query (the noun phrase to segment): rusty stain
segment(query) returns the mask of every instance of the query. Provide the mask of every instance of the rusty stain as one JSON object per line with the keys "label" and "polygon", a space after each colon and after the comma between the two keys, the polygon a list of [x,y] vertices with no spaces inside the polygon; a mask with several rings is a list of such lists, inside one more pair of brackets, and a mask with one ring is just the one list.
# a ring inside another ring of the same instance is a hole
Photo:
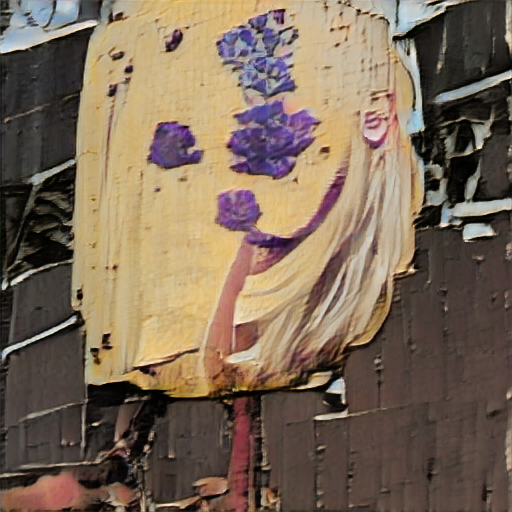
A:
{"label": "rusty stain", "polygon": [[94,364],[99,365],[101,362],[99,356],[99,348],[95,347],[91,347],[90,350],[91,356],[92,354]]}

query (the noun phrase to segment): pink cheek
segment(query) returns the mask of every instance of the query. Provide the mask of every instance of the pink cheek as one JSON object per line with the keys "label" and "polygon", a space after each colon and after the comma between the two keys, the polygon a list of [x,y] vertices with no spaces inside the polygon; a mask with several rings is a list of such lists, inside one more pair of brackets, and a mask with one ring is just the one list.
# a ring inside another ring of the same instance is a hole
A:
{"label": "pink cheek", "polygon": [[388,123],[386,119],[380,116],[371,115],[365,114],[365,120],[363,130],[363,136],[365,140],[371,148],[376,148],[381,146],[385,141],[388,130]]}

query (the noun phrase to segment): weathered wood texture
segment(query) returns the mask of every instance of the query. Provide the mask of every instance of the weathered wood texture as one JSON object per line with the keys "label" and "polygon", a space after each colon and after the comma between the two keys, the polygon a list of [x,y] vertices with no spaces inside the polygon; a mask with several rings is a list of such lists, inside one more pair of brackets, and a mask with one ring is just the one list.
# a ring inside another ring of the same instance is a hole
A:
{"label": "weathered wood texture", "polygon": [[13,290],[13,305],[11,321],[10,343],[17,343],[38,334],[55,326],[73,314],[70,302],[71,278],[71,265],[63,265],[36,274],[31,278],[19,283]]}
{"label": "weathered wood texture", "polygon": [[[400,294],[393,304],[391,313],[378,336],[376,344],[359,349],[357,358],[350,355],[345,373],[350,415],[343,419],[316,421],[317,448],[321,448],[323,461],[319,466],[320,491],[326,510],[342,510],[348,506],[382,510],[507,510],[507,474],[505,464],[505,434],[507,422],[506,392],[512,385],[512,358],[510,338],[511,316],[507,298],[510,292],[511,270],[506,251],[510,230],[508,215],[502,215],[497,224],[502,235],[491,241],[465,244],[457,231],[426,230],[418,233],[418,251],[427,251],[426,266],[419,264],[417,273],[400,281]],[[374,360],[378,354],[382,359],[381,386],[375,378],[362,379],[361,375],[372,376],[375,372]],[[341,471],[332,472],[338,462]],[[365,410],[359,404],[369,404]]]}
{"label": "weathered wood texture", "polygon": [[328,412],[329,408],[322,401],[320,393],[313,391],[297,391],[295,392],[280,392],[267,394],[262,397],[262,420],[264,457],[270,469],[270,477],[269,486],[279,490],[280,496],[286,510],[312,510],[316,507],[315,496],[315,476],[316,472],[314,427],[312,419],[315,415]]}
{"label": "weathered wood texture", "polygon": [[147,477],[148,490],[157,503],[167,503],[193,495],[192,484],[198,479],[214,476],[226,477],[228,471],[230,448],[230,434],[228,412],[224,404],[213,401],[201,400],[184,400],[169,404],[165,416],[156,423],[155,442],[150,458],[150,470]]}
{"label": "weathered wood texture", "polygon": [[82,85],[85,56],[91,30],[76,33],[66,37],[53,40],[25,51],[8,53],[2,56],[2,185],[17,183],[30,176],[61,163],[75,156],[76,119],[78,111],[79,95]]}
{"label": "weathered wood texture", "polygon": [[[31,190],[30,177],[75,157],[76,124],[86,51],[91,30],[85,30],[29,49],[2,55],[1,79],[2,137],[1,249],[3,270],[10,266],[20,272],[69,259],[72,253],[61,242],[69,237],[69,228],[64,224],[72,218],[74,167],[45,182],[32,210],[26,209]],[[2,448],[2,471],[15,471],[26,465],[40,465],[80,461],[82,456],[81,429],[85,392],[83,372],[83,339],[79,329],[61,332],[13,353],[8,359],[8,367],[2,369],[2,429],[6,438]],[[28,339],[60,324],[71,315],[70,265],[61,265],[33,275],[2,292],[2,348]],[[25,211],[26,223],[21,224]]]}
{"label": "weathered wood texture", "polygon": [[[390,314],[373,342],[350,353],[345,370],[349,416],[315,421],[318,471],[316,477],[317,506],[326,510],[441,510],[445,511],[510,510],[512,503],[507,500],[509,482],[505,464],[505,442],[507,423],[506,392],[512,385],[512,312],[510,306],[512,275],[510,251],[511,236],[510,215],[504,212],[487,219],[498,235],[493,239],[464,243],[459,229],[418,229],[415,274],[399,279]],[[510,84],[506,83],[451,104],[438,106],[433,102],[438,94],[510,69],[510,54],[505,42],[505,2],[471,2],[452,9],[415,30],[414,37],[419,59],[426,127],[423,143],[427,158],[436,161],[432,148],[440,139],[439,123],[466,118],[486,120],[494,112],[491,137],[478,154],[450,161],[448,170],[453,176],[472,163],[471,158],[480,158],[482,175],[473,200],[495,199],[510,196],[510,177],[507,171],[510,131],[506,99],[510,94]],[[313,486],[312,477],[294,480],[295,489]],[[293,508],[282,490],[282,509],[307,510],[306,506]],[[464,197],[464,188],[455,183],[450,193]],[[295,465],[303,464],[296,455]],[[442,50],[444,36],[447,46]]]}
{"label": "weathered wood texture", "polygon": [[32,417],[25,418],[7,429],[7,449],[5,469],[10,470],[17,470],[33,466],[43,466],[49,464],[60,464],[70,462],[77,462],[82,460],[81,440],[81,419],[83,412],[83,404],[74,404],[56,410]]}
{"label": "weathered wood texture", "polygon": [[444,14],[434,18],[427,23],[417,27],[413,33],[419,60],[423,99],[427,104],[432,101],[437,94],[463,86],[510,69],[510,56],[505,37],[506,31],[506,2],[481,0],[453,7]]}
{"label": "weathered wood texture", "polygon": [[[400,280],[390,314],[375,341],[350,356],[345,373],[350,412],[362,412],[357,416],[316,423],[318,442],[330,463],[319,466],[325,509],[342,510],[349,506],[389,510],[509,510],[511,505],[507,500],[507,474],[505,466],[506,392],[512,384],[511,313],[510,216],[503,212],[490,220],[498,236],[494,239],[465,244],[457,230],[426,229],[417,232],[416,274]],[[501,10],[506,6],[497,2],[475,2],[453,10],[417,30],[415,40],[418,52],[427,121],[485,118],[492,108],[506,118],[496,119],[492,127],[492,136],[480,153],[482,178],[475,194],[475,201],[509,196],[510,182],[507,173],[507,153],[510,142],[510,128],[503,100],[510,95],[510,86],[506,84],[441,109],[432,103],[439,93],[503,71],[510,67],[510,56],[504,42]],[[329,470],[338,456],[345,470],[334,480]],[[444,61],[439,63],[443,32],[448,38]],[[494,36],[499,43],[491,49],[488,44]],[[380,373],[375,372],[375,358],[381,362]],[[372,461],[370,471],[364,464],[368,457]],[[375,376],[365,380],[362,375]],[[426,128],[436,131],[435,125]]]}

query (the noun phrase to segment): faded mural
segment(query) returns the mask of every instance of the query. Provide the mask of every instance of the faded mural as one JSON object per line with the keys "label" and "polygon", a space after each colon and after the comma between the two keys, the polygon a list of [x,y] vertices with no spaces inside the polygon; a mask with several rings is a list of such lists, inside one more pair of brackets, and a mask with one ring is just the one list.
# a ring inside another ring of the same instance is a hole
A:
{"label": "faded mural", "polygon": [[[345,346],[369,342],[389,309],[393,274],[407,271],[414,250],[412,222],[421,200],[418,166],[406,129],[413,98],[411,81],[390,46],[386,20],[363,15],[350,6],[329,9],[317,2],[299,2],[284,6],[273,3],[172,3],[135,3],[121,30],[115,22],[97,29],[89,49],[79,122],[77,199],[75,214],[74,288],[80,293],[74,303],[87,323],[87,379],[94,384],[123,379],[176,396],[196,396],[305,383],[310,373],[341,363]],[[107,57],[123,51],[123,59]]]}

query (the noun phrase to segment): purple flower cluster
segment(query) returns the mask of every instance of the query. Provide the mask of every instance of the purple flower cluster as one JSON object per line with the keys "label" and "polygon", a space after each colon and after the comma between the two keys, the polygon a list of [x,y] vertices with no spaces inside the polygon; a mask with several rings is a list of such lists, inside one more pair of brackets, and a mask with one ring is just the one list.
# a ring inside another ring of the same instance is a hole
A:
{"label": "purple flower cluster", "polygon": [[267,98],[282,92],[295,90],[295,84],[290,75],[288,62],[292,52],[285,53],[284,49],[292,43],[298,36],[297,30],[291,27],[283,28],[285,12],[283,8],[249,19],[248,24],[240,26],[227,32],[217,43],[218,52],[225,64],[230,64],[240,71],[240,85],[244,90],[251,89],[261,94]]}
{"label": "purple flower cluster", "polygon": [[283,59],[272,57],[259,57],[252,60],[243,68],[240,78],[240,84],[243,89],[251,89],[260,93],[266,98],[271,97],[279,93],[293,91],[295,88],[295,84],[289,73],[288,65]]}
{"label": "purple flower cluster", "polygon": [[254,193],[249,190],[241,189],[237,190],[232,190],[221,193],[218,197],[218,214],[216,220],[218,224],[230,230],[237,231],[250,231],[254,226],[261,215],[260,208],[256,201]]}
{"label": "purple flower cluster", "polygon": [[296,157],[302,152],[313,142],[314,138],[310,133],[319,122],[304,109],[289,116],[284,112],[282,101],[275,102],[255,107],[235,116],[243,128],[234,132],[228,143],[228,147],[238,158],[231,168],[236,172],[254,175],[266,175],[276,179],[282,178],[291,172],[295,165]]}
{"label": "purple flower cluster", "polygon": [[190,164],[196,164],[201,161],[203,154],[203,150],[195,150],[191,152],[188,151],[195,145],[196,141],[188,126],[181,125],[176,122],[163,122],[158,124],[156,129],[148,158],[149,161],[161,167],[168,169]]}
{"label": "purple flower cluster", "polygon": [[[285,9],[279,9],[249,19],[248,23],[226,32],[217,43],[218,52],[224,63],[230,65],[240,73],[240,86],[245,91],[251,90],[264,98],[266,102],[234,116],[242,127],[232,133],[228,145],[236,159],[231,167],[232,171],[254,175],[263,175],[278,179],[290,174],[296,163],[296,159],[313,141],[312,131],[319,122],[305,110],[289,115],[284,112],[283,101],[267,102],[269,98],[280,93],[293,91],[296,87],[290,75],[290,60],[292,53],[290,46],[298,36],[298,31],[292,27],[285,27]],[[258,268],[258,272],[263,271],[294,248],[305,236],[301,231],[294,239],[279,239],[272,235],[259,232],[255,225],[262,214],[253,192],[243,189],[224,192],[218,196],[218,213],[216,222],[225,228],[236,231],[247,231],[246,240],[253,244],[267,247],[274,251]]]}

